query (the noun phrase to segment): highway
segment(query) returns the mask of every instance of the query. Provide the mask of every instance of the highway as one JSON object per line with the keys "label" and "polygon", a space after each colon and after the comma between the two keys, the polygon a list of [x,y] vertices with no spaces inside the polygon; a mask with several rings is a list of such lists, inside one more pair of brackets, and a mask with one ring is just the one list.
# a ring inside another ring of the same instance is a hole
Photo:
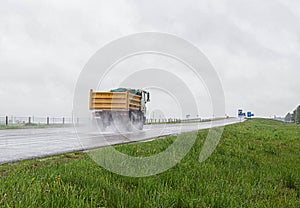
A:
{"label": "highway", "polygon": [[72,127],[64,128],[51,128],[29,129],[0,130],[0,164],[46,156],[64,153],[68,152],[85,150],[98,147],[105,146],[109,144],[119,144],[137,141],[145,141],[160,137],[171,135],[175,135],[181,133],[194,131],[202,129],[207,129],[213,127],[222,126],[241,122],[241,120],[237,118],[228,118],[230,119],[218,120],[211,122],[192,123],[172,124],[165,124],[145,125],[144,130],[131,133],[127,132],[120,134],[115,133],[109,130],[106,132],[100,133],[94,130],[81,132]]}

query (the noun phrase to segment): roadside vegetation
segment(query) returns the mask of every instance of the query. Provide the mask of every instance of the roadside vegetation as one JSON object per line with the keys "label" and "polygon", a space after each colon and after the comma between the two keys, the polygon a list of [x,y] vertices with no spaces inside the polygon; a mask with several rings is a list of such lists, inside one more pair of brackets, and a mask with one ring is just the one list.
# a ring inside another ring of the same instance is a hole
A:
{"label": "roadside vegetation", "polygon": [[[159,175],[143,178],[134,178],[121,176],[110,172],[100,167],[84,153],[78,152],[4,165],[0,166],[0,206],[5,207],[300,207],[300,125],[290,124],[277,121],[260,119],[252,119],[242,123],[226,126],[220,142],[215,151],[205,162],[199,163],[198,158],[208,130],[199,131],[196,143],[188,154],[178,165]],[[166,148],[174,141],[175,137],[166,138],[144,143],[134,143],[116,146],[118,150],[124,153],[137,156],[145,156],[157,153]],[[189,134],[186,134],[186,139],[190,139]]]}

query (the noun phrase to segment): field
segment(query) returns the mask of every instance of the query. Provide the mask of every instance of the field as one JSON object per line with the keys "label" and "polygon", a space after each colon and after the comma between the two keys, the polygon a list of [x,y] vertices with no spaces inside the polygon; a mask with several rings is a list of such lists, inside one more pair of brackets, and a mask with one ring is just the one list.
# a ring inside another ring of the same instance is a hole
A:
{"label": "field", "polygon": [[[86,153],[79,152],[10,164],[0,166],[0,207],[7,207],[300,207],[300,125],[288,124],[276,121],[260,119],[254,119],[242,123],[226,126],[218,147],[208,160],[202,163],[197,161],[208,130],[199,131],[196,143],[190,152],[178,165],[163,173],[155,176],[143,178],[134,178],[121,176],[110,172],[100,167],[91,160]],[[116,147],[120,151],[132,155],[144,156],[154,154],[166,148],[176,137],[168,137],[145,143],[133,143]],[[189,134],[186,134],[186,139],[189,139]]]}

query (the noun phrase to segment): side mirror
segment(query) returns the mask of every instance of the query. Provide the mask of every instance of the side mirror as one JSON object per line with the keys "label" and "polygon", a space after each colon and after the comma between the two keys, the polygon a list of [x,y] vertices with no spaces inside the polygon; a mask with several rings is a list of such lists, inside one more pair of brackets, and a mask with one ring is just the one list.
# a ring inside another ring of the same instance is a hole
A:
{"label": "side mirror", "polygon": [[150,94],[151,93],[147,92],[147,102],[150,102]]}

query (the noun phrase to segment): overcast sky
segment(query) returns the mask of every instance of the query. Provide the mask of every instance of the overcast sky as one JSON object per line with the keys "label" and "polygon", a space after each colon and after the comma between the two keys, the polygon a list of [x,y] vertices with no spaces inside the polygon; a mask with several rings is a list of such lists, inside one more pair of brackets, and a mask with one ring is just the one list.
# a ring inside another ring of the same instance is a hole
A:
{"label": "overcast sky", "polygon": [[41,1],[35,0],[29,1],[2,0],[0,6],[0,116],[9,115],[40,115],[67,116],[71,114],[75,84],[80,72],[92,55],[104,45],[120,37],[134,33],[149,31],[171,33],[187,40],[197,46],[208,58],[214,66],[221,80],[225,94],[227,115],[235,115],[238,108],[252,111],[259,116],[284,115],[300,104],[300,2],[296,0],[267,0],[263,1],[255,0],[243,1],[222,0],[218,1],[212,0],[203,1],[195,0],[189,0],[181,1],[169,0],[160,1],[156,0],[146,1],[136,0],[120,1],[82,1],[75,0],[69,1]]}

